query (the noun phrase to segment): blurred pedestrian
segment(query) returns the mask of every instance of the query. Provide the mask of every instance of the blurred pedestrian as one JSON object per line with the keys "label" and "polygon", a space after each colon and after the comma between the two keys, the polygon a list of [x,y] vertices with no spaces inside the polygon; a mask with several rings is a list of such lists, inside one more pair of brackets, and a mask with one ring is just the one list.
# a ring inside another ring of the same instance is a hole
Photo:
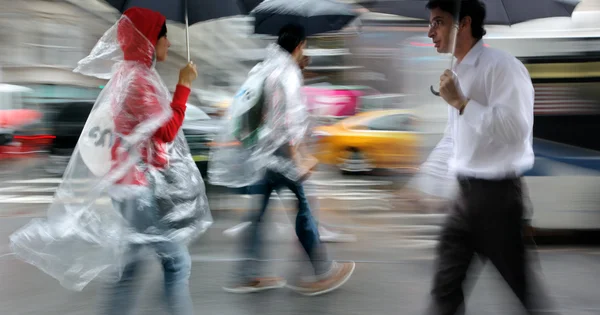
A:
{"label": "blurred pedestrian", "polygon": [[[324,223],[318,220],[318,225],[319,237],[322,242],[356,242],[356,236],[351,234],[347,234],[332,230],[326,227]],[[224,231],[223,234],[232,237],[238,236],[250,226],[254,213],[253,211],[249,211],[247,215],[244,218],[242,222]],[[242,190],[242,193],[252,195],[258,195],[263,193],[263,189],[264,181],[260,181]],[[318,197],[316,196],[311,197],[307,196],[310,202],[313,214],[316,214],[318,208]],[[309,56],[303,56],[300,60],[298,64],[301,70],[303,70],[309,65],[311,60]],[[277,223],[277,231],[288,231],[289,220],[285,223]],[[281,187],[276,190],[278,196],[282,196],[281,192],[283,187]]]}
{"label": "blurred pedestrian", "polygon": [[127,10],[101,37],[88,55],[78,62],[74,72],[108,81],[96,100],[59,186],[50,205],[47,218],[34,220],[11,236],[11,248],[19,257],[57,279],[62,286],[79,292],[94,279],[109,282],[103,314],[130,315],[134,307],[135,279],[144,275],[140,269],[146,248],[161,261],[164,277],[164,293],[169,313],[175,315],[193,315],[193,306],[189,290],[191,260],[187,246],[210,227],[213,222],[202,176],[192,157],[184,134],[181,128],[192,83],[197,77],[196,65],[190,63],[180,70],[178,83],[172,95],[156,69],[156,62],[166,61],[170,45],[165,16],[151,10],[134,7]]}
{"label": "blurred pedestrian", "polygon": [[299,65],[302,59],[306,39],[303,26],[287,25],[280,30],[277,43],[268,47],[266,59],[254,68],[251,73],[265,72],[264,94],[263,125],[255,152],[268,152],[260,158],[264,169],[261,187],[263,198],[261,208],[252,220],[248,236],[244,239],[248,256],[253,259],[242,263],[238,277],[232,285],[224,288],[227,292],[240,293],[253,292],[282,287],[287,283],[283,278],[277,277],[267,278],[262,276],[260,269],[260,261],[263,244],[261,238],[262,221],[268,207],[271,193],[281,187],[285,187],[291,190],[298,200],[298,212],[296,218],[296,234],[313,267],[315,278],[308,280],[302,280],[290,287],[300,293],[307,295],[318,295],[337,289],[349,279],[355,268],[354,262],[341,263],[329,260],[325,249],[320,240],[316,222],[312,215],[302,182],[308,178],[316,164],[315,159],[305,154],[304,140],[310,128],[308,111],[301,95],[302,79]]}
{"label": "blurred pedestrian", "polygon": [[[490,260],[529,313],[535,313],[539,310],[530,295],[532,282],[529,277],[523,232],[526,224],[526,214],[524,202],[525,188],[522,183],[522,174],[533,167],[534,157],[532,146],[534,91],[531,79],[527,70],[519,60],[505,52],[484,46],[482,37],[486,34],[483,25],[486,14],[485,6],[480,0],[466,0],[460,2],[460,12],[456,12],[456,1],[440,0],[430,0],[427,4],[430,14],[430,26],[428,35],[432,40],[438,53],[453,53],[457,61],[454,69],[447,70],[440,76],[440,95],[448,104],[449,120],[445,135],[440,143],[450,151],[449,169],[458,179],[458,193],[448,210],[448,216],[441,233],[437,254],[429,314],[444,315],[464,313],[463,283],[474,255]],[[458,25],[453,24],[458,13]],[[451,34],[456,27],[456,38]],[[451,50],[455,39],[455,51]]]}
{"label": "blurred pedestrian", "polygon": [[[156,215],[160,212],[156,200],[156,194],[165,192],[170,187],[161,187],[159,182],[147,172],[149,168],[169,168],[169,156],[166,145],[176,140],[184,119],[187,101],[192,83],[197,77],[196,65],[190,63],[180,70],[178,83],[171,104],[172,116],[157,129],[151,139],[151,148],[137,165],[128,169],[113,187],[114,193],[140,191],[140,195],[130,194],[121,198],[113,197],[113,204],[135,230],[141,233],[148,233],[148,229],[157,228],[160,224]],[[121,27],[119,33],[120,43],[125,55],[125,60],[132,63],[132,67],[153,67],[156,62],[162,62],[167,59],[170,43],[167,37],[166,17],[157,12],[142,8],[132,8],[123,13],[126,19],[121,24],[132,23],[133,27]],[[158,241],[149,244],[156,252],[160,258],[164,273],[164,291],[171,315],[193,315],[193,307],[189,290],[189,279],[191,271],[191,261],[188,249],[185,245],[175,241]],[[117,133],[127,135],[143,123],[144,118],[160,110],[156,100],[152,96],[154,90],[161,88],[147,78],[140,75],[132,78],[127,92],[124,110],[116,111],[114,116]],[[139,274],[141,245],[133,244],[129,248],[128,261],[122,272],[120,280],[110,288],[105,314],[110,315],[129,315],[134,304],[134,290],[133,281]],[[119,168],[130,159],[130,152],[125,148],[126,144],[119,137],[112,148],[113,168]]]}

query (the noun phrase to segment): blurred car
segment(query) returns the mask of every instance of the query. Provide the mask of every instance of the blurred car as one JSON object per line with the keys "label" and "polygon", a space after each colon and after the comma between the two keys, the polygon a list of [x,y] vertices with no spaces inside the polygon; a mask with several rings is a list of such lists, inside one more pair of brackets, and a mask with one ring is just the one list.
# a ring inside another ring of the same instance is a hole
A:
{"label": "blurred car", "polygon": [[358,173],[371,171],[377,169],[389,169],[411,171],[418,167],[419,159],[419,148],[420,142],[417,130],[417,118],[408,111],[402,110],[379,111],[365,112],[342,120],[332,125],[317,127],[313,132],[313,146],[315,157],[323,164],[336,165],[343,173]]}
{"label": "blurred car", "polygon": [[89,115],[94,104],[93,100],[83,102],[74,102],[66,103],[59,111],[53,121],[53,133],[55,137],[49,148],[49,153],[48,162],[45,166],[45,170],[49,173],[57,175],[62,175],[65,170]]}
{"label": "blurred car", "polygon": [[191,155],[198,166],[204,178],[207,173],[208,158],[210,149],[210,145],[221,126],[221,121],[210,117],[203,111],[197,107],[188,104],[182,129],[187,140]]}
{"label": "blurred car", "polygon": [[[55,138],[50,147],[49,160],[45,167],[46,172],[57,175],[62,175],[66,168],[90,113],[94,104],[93,100],[83,102],[74,102],[66,104],[62,108],[57,115],[54,121],[54,134]],[[219,120],[213,119],[200,109],[192,105],[188,104],[182,128],[189,146],[191,154],[203,175],[203,177],[206,173],[208,161],[209,145],[218,129],[220,124]]]}
{"label": "blurred car", "polygon": [[11,129],[1,128],[0,129],[0,146],[7,144],[11,142],[12,142],[13,136],[13,132]]}
{"label": "blurred car", "polygon": [[47,129],[44,124],[44,115],[42,111],[36,103],[29,101],[28,96],[34,91],[29,88],[21,86],[5,84],[0,84],[0,158],[15,158],[24,157],[30,154],[34,154],[47,148],[54,136],[48,134]]}

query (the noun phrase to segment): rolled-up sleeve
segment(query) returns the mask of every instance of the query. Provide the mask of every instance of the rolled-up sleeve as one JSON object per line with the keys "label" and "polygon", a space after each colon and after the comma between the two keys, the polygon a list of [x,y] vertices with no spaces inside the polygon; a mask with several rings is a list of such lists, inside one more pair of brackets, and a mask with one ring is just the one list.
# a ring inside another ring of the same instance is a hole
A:
{"label": "rolled-up sleeve", "polygon": [[534,89],[529,75],[525,67],[516,60],[507,60],[503,62],[498,62],[485,74],[487,98],[490,104],[483,104],[471,99],[467,104],[460,117],[480,135],[508,144],[512,144],[524,141],[532,130],[533,124]]}

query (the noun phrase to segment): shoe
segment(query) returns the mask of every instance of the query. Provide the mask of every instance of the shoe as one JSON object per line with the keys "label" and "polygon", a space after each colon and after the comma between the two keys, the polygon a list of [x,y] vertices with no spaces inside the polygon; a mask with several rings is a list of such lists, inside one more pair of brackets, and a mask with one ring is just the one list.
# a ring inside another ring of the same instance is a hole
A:
{"label": "shoe", "polygon": [[247,228],[251,225],[251,222],[244,222],[239,224],[238,224],[224,231],[223,234],[229,237],[234,238],[238,236],[240,234]]}
{"label": "shoe", "polygon": [[328,230],[325,227],[321,226],[319,228],[319,234],[321,242],[339,242],[337,243],[346,242],[356,242],[357,240],[356,236],[351,234],[347,234],[339,233]]}
{"label": "shoe", "polygon": [[294,227],[290,224],[280,223],[275,223],[275,227],[276,233],[280,236],[287,236],[292,235],[295,237],[296,233],[295,235]]}
{"label": "shoe", "polygon": [[331,292],[339,288],[349,280],[355,269],[355,262],[345,262],[343,263],[333,262],[332,270],[329,272],[327,277],[316,281],[300,281],[296,286],[288,285],[287,287],[303,295],[310,296],[316,296]]}
{"label": "shoe", "polygon": [[223,287],[223,290],[230,293],[251,293],[269,290],[282,288],[286,286],[286,280],[282,278],[278,277],[265,277],[263,278],[257,278],[247,283],[242,283],[231,286]]}

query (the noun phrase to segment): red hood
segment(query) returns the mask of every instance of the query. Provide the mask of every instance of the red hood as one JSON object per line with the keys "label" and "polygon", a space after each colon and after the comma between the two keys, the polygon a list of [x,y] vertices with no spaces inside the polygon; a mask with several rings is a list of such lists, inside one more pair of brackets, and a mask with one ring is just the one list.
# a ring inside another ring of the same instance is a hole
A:
{"label": "red hood", "polygon": [[150,66],[153,61],[155,46],[158,40],[158,36],[166,19],[162,14],[145,8],[134,7],[125,11],[123,15],[130,19],[122,19],[118,27],[118,38],[120,46],[124,53],[124,59],[132,61],[141,61]]}

